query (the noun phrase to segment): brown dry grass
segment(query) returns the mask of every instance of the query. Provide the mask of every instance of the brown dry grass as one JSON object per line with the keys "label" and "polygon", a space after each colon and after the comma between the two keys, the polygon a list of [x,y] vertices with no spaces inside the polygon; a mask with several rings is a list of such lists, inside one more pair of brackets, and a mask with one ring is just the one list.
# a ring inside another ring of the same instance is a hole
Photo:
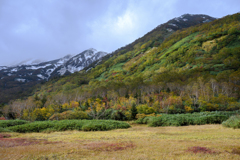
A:
{"label": "brown dry grass", "polygon": [[[239,151],[240,145],[240,130],[235,129],[224,128],[220,125],[185,126],[183,127],[159,127],[153,128],[142,125],[134,125],[132,128],[98,132],[88,132],[74,131],[56,132],[48,134],[46,133],[37,133],[15,134],[9,133],[13,136],[10,138],[39,139],[46,139],[49,143],[38,143],[25,146],[0,147],[0,156],[2,160],[12,159],[86,159],[122,159],[126,160],[135,159],[141,160],[142,159],[197,159],[228,159],[235,160],[240,159]],[[195,148],[196,152],[190,152],[188,151]],[[56,143],[50,143],[51,142],[58,142]]]}

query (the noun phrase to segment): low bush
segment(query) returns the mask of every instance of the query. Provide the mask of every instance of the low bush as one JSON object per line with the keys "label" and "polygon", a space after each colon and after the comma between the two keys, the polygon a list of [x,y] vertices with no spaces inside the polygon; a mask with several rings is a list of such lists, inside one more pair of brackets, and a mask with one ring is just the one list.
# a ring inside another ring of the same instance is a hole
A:
{"label": "low bush", "polygon": [[8,129],[0,127],[0,133],[3,132],[13,132]]}
{"label": "low bush", "polygon": [[195,125],[214,124],[220,124],[224,121],[226,120],[232,115],[236,114],[236,110],[235,112],[231,111],[233,112],[206,112],[196,113],[190,114],[192,113],[182,114],[162,114],[161,116],[153,117],[147,117],[139,119],[136,121],[135,122],[139,124],[148,124],[148,125],[153,127],[162,126],[178,126]]}
{"label": "low bush", "polygon": [[240,116],[238,115],[234,115],[236,116],[232,116],[221,124],[225,127],[234,128],[235,129],[240,128]]}
{"label": "low bush", "polygon": [[178,126],[195,125],[212,124],[221,124],[223,121],[228,119],[228,117],[223,115],[213,115],[201,116],[197,117],[188,115],[187,116],[183,115],[168,116],[166,115],[164,116],[159,117],[155,117],[150,121],[149,121],[148,125],[153,127],[162,126]]}
{"label": "low bush", "polygon": [[74,130],[93,131],[104,131],[108,130],[125,128],[129,128],[130,126],[128,123],[119,121],[109,120],[63,120],[59,121],[42,121],[34,122],[22,125],[14,126],[6,128],[12,131],[21,133],[30,132],[48,132],[57,131]]}
{"label": "low bush", "polygon": [[22,120],[3,120],[1,121],[0,122],[0,127],[4,128],[12,126],[25,124],[29,122],[28,121]]}

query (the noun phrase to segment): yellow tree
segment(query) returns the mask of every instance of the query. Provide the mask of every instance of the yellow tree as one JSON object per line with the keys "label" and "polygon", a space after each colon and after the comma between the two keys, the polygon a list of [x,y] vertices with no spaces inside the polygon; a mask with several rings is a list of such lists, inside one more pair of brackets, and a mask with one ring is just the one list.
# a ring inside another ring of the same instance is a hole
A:
{"label": "yellow tree", "polygon": [[103,102],[98,98],[94,101],[90,99],[88,99],[88,103],[90,106],[86,112],[88,113],[88,115],[94,119],[99,119],[104,117],[102,116],[104,116],[107,109],[107,108],[104,102]]}

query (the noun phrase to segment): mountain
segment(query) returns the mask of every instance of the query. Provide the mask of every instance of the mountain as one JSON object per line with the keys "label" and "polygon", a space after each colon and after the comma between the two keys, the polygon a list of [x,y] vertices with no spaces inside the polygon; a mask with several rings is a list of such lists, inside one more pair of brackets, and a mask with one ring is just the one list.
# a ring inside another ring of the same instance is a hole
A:
{"label": "mountain", "polygon": [[148,45],[150,47],[156,47],[160,45],[163,41],[173,33],[178,30],[205,23],[213,21],[217,19],[210,16],[202,14],[184,14],[184,15],[172,19],[165,23],[158,26],[151,31],[146,34],[142,37],[127,45],[118,49],[112,53],[107,55],[108,56],[103,57],[103,61],[96,61],[92,63],[92,64],[85,68],[87,70],[91,68],[93,68],[97,65],[103,63],[103,62],[111,57],[116,54],[120,55],[137,48],[140,49],[140,47],[144,44]]}
{"label": "mountain", "polygon": [[0,86],[2,99],[0,102],[7,102],[7,100],[12,99],[12,95],[17,97],[18,93],[22,93],[24,90],[28,90],[34,85],[40,82],[46,81],[54,77],[64,76],[72,73],[77,72],[86,67],[94,61],[101,59],[104,56],[108,53],[95,50],[95,49],[91,48],[80,53],[74,56],[68,55],[62,58],[50,61],[38,63],[36,65],[36,61],[27,61],[23,62],[19,65],[11,66],[10,67],[4,66],[0,66]]}
{"label": "mountain", "polygon": [[45,61],[38,59],[27,59],[29,60],[25,60],[15,64],[9,66],[14,67],[24,65],[36,65]]}
{"label": "mountain", "polygon": [[[112,53],[105,56],[89,65],[79,72],[55,79],[51,79],[47,82],[38,86],[33,95],[24,100],[18,100],[8,106],[9,111],[14,111],[14,117],[30,120],[45,120],[50,118],[54,113],[58,112],[64,115],[69,114],[69,110],[80,111],[84,112],[93,118],[97,115],[102,115],[102,118],[107,119],[111,118],[120,120],[144,117],[150,113],[152,117],[156,114],[169,113],[184,113],[206,111],[227,111],[240,110],[240,13],[217,19],[204,15],[194,15],[186,14],[182,16],[171,20],[164,24],[157,26],[156,28],[132,43],[119,49]],[[31,104],[31,108],[25,106],[26,103]],[[137,110],[138,116],[135,111],[133,116],[133,110]],[[65,69],[69,68],[66,62]],[[72,58],[73,62],[78,59]],[[137,109],[132,109],[134,105]],[[20,113],[25,113],[22,117]],[[22,106],[20,110],[18,106]]]}
{"label": "mountain", "polygon": [[[27,94],[24,92],[30,93],[31,87],[39,83],[39,82],[43,82],[59,76],[65,75],[69,75],[73,73],[82,69],[89,71],[93,68],[104,63],[113,63],[108,59],[111,59],[114,63],[113,57],[124,55],[129,51],[136,50],[140,53],[144,45],[148,47],[156,47],[160,45],[164,40],[176,31],[189,27],[200,24],[215,20],[216,19],[207,15],[194,15],[186,14],[179,17],[172,19],[165,23],[158,26],[154,29],[132,43],[128,45],[118,49],[112,53],[108,54],[104,52],[98,52],[94,49],[90,49],[83,52],[73,57],[69,55],[59,59],[47,62],[44,62],[37,64],[30,65],[31,61],[21,63],[24,65],[22,65],[7,67],[4,66],[0,67],[0,89],[2,90],[0,99],[0,103],[7,102],[12,99],[22,97]],[[101,73],[103,70],[99,70],[93,74]],[[94,78],[97,75],[93,75]],[[106,69],[108,66],[106,64]]]}
{"label": "mountain", "polygon": [[67,73],[72,73],[77,72],[88,66],[95,61],[98,60],[100,61],[102,57],[106,56],[108,54],[105,52],[98,51],[92,48],[92,49],[87,50],[75,56],[70,58],[67,62],[57,68],[53,73],[56,73],[61,75],[65,75]]}
{"label": "mountain", "polygon": [[[183,92],[187,86],[197,83],[199,77],[203,78],[205,83],[209,84],[214,81],[214,85],[219,89],[221,88],[221,93],[227,93],[238,98],[239,94],[238,85],[239,85],[238,72],[240,64],[240,40],[239,35],[240,14],[236,14],[215,20],[209,16],[203,15],[194,15],[186,14],[180,17],[175,18],[157,27],[142,37],[130,44],[117,50],[101,59],[101,61],[96,61],[77,74],[67,76],[57,80],[47,82],[41,90],[35,93],[38,95],[64,93],[70,98],[69,93],[79,95],[76,97],[83,97],[87,98],[107,95],[108,91],[111,91],[111,95],[117,91],[116,95],[135,94],[146,87],[153,90],[159,88],[170,91]],[[71,97],[68,101],[72,101]]]}

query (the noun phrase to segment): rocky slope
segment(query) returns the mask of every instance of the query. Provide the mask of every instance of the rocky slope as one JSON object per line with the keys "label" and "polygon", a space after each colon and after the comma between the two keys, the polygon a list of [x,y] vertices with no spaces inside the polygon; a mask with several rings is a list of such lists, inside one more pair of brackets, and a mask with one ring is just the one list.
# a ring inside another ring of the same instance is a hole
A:
{"label": "rocky slope", "polygon": [[85,67],[86,67],[96,60],[99,60],[108,53],[95,50],[95,49],[91,48],[80,53],[74,56],[68,55],[62,58],[50,61],[32,64],[24,63],[20,65],[14,66],[0,66],[0,92],[5,98],[2,102],[7,102],[8,99],[11,99],[12,95],[17,97],[18,93],[22,94],[26,90],[36,84],[40,82],[46,81],[52,78],[70,74],[79,71]]}

